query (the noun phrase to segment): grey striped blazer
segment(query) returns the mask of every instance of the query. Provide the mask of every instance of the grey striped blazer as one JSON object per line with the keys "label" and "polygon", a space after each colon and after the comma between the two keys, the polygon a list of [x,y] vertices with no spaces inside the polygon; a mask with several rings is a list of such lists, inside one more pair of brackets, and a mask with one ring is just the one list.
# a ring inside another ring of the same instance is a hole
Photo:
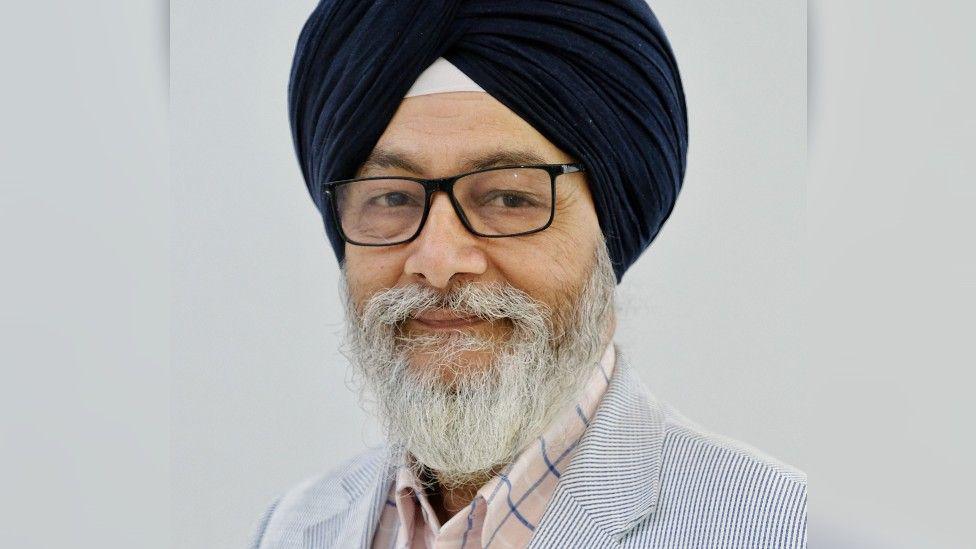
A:
{"label": "grey striped blazer", "polygon": [[[746,445],[708,432],[651,396],[617,348],[617,360],[609,387],[573,458],[561,478],[528,547],[538,548],[760,548],[793,548],[806,546],[807,499],[805,474]],[[386,449],[380,448],[365,453],[328,474],[312,477],[278,498],[262,516],[252,544],[255,549],[369,548],[392,478]]]}

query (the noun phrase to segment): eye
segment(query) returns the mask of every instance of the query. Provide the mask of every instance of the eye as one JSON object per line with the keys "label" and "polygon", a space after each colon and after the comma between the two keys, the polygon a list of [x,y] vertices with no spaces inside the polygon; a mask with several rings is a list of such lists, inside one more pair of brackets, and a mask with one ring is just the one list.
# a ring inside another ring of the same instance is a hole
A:
{"label": "eye", "polygon": [[481,202],[485,205],[502,206],[506,208],[520,208],[533,207],[537,205],[536,201],[524,194],[516,192],[506,191],[497,191],[489,193]]}
{"label": "eye", "polygon": [[413,198],[408,194],[401,192],[389,192],[374,198],[373,200],[383,206],[388,207],[394,207],[410,205],[413,201]]}
{"label": "eye", "polygon": [[511,194],[507,194],[502,196],[502,201],[505,206],[514,208],[517,207],[521,207],[530,203],[525,199],[526,198],[517,195]]}

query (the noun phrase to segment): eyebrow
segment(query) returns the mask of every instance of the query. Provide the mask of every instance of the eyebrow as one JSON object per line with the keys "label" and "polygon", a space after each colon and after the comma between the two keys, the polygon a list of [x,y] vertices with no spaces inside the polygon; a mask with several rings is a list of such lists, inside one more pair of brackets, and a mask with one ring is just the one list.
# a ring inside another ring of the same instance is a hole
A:
{"label": "eyebrow", "polygon": [[[467,156],[461,163],[462,169],[466,171],[479,170],[502,165],[517,164],[542,164],[551,163],[535,151],[521,149],[498,149],[484,153]],[[417,174],[423,173],[424,169],[411,159],[409,155],[396,150],[376,147],[363,163],[361,169],[377,168],[400,169]]]}

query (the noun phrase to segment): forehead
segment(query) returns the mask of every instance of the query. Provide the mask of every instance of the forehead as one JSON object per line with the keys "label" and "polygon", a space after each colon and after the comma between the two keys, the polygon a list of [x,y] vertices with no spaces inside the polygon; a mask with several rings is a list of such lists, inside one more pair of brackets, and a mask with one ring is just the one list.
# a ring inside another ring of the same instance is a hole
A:
{"label": "forehead", "polygon": [[[409,97],[403,101],[375,146],[371,158],[375,158],[377,152],[395,151],[399,156],[409,158],[417,168],[427,171],[462,170],[472,166],[474,161],[491,153],[517,152],[533,162],[550,163],[570,162],[570,158],[528,123],[490,95],[482,92],[450,92]],[[368,161],[362,168],[371,168]]]}

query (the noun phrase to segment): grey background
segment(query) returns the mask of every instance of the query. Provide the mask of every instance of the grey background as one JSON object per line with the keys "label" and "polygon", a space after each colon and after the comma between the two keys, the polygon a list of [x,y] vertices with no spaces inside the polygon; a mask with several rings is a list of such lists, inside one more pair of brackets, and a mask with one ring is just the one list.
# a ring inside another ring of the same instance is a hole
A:
{"label": "grey background", "polygon": [[[346,363],[336,350],[341,320],[336,263],[294,159],[285,110],[285,89],[295,39],[314,2],[178,2],[172,4],[171,134],[174,198],[173,335],[173,474],[175,539],[179,547],[241,546],[270,498],[307,476],[325,470],[379,440],[373,421],[360,410],[355,393],[348,389]],[[620,329],[616,338],[654,392],[706,426],[749,443],[798,466],[805,465],[802,443],[802,368],[799,343],[806,136],[805,8],[801,1],[768,0],[744,10],[738,3],[660,1],[653,4],[678,56],[690,110],[690,157],[684,189],[670,221],[644,257],[629,271],[619,289]]]}
{"label": "grey background", "polygon": [[[324,469],[378,437],[345,385],[344,363],[334,350],[339,325],[335,264],[292,157],[283,92],[294,39],[313,3],[189,2],[98,0],[83,3],[49,0],[6,7],[0,23],[0,369],[0,547],[241,547],[270,498],[307,475]],[[655,392],[714,430],[742,439],[806,470],[811,478],[811,542],[816,547],[959,547],[971,545],[968,518],[974,484],[972,426],[973,307],[976,302],[973,143],[972,7],[960,1],[812,2],[654,2],[679,56],[692,116],[689,176],[672,220],[620,288],[624,319],[618,338]]]}
{"label": "grey background", "polygon": [[98,547],[170,547],[170,391],[170,205],[167,125],[167,3],[112,0],[73,2],[48,1],[5,3],[0,11],[0,495],[0,548]]}
{"label": "grey background", "polygon": [[916,2],[817,2],[810,3],[809,180],[807,191],[805,286],[809,304],[804,332],[804,385],[809,414],[803,452],[812,481],[811,545],[826,547],[973,547],[971,496],[976,488],[972,393],[976,296],[976,192],[973,148],[976,143],[976,77],[973,73],[973,5],[959,1]]}

